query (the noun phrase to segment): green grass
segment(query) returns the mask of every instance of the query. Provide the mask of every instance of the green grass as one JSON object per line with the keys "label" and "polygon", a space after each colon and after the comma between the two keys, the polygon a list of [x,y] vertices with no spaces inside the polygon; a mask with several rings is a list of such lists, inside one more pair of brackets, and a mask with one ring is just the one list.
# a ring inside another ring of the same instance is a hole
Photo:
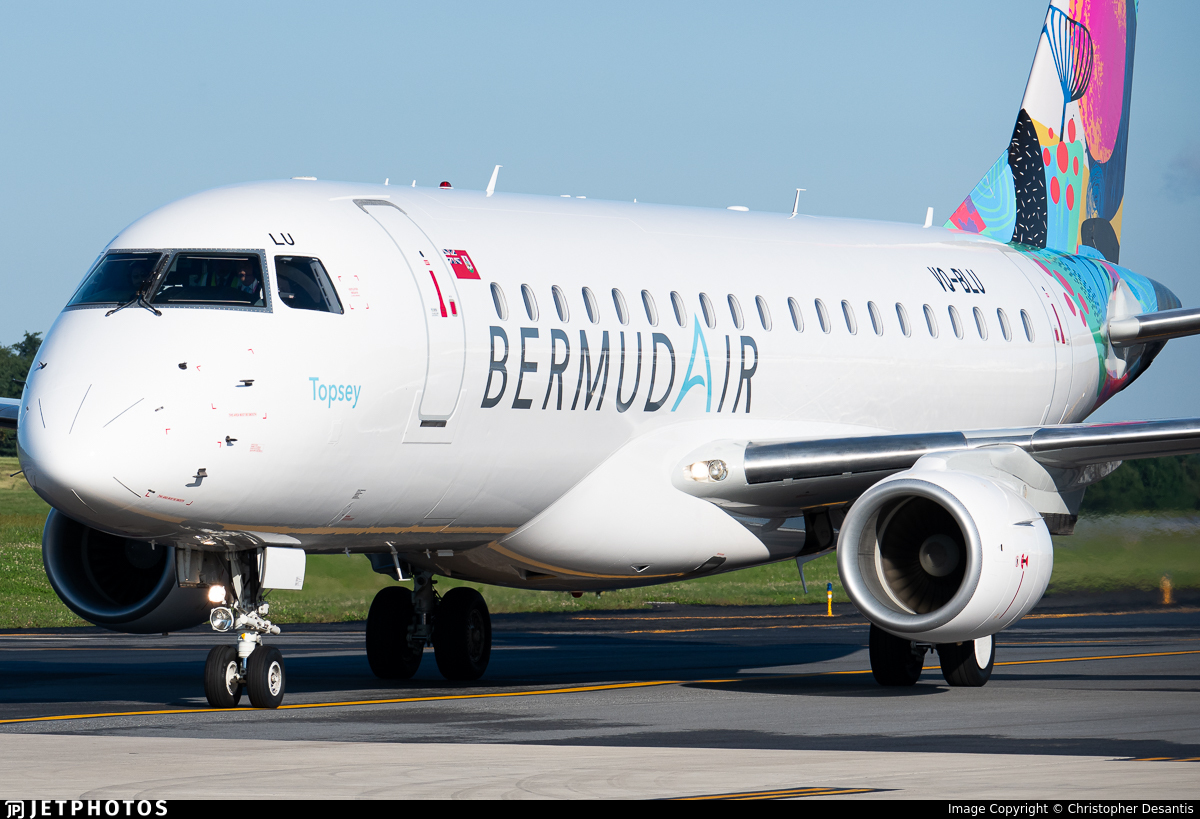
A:
{"label": "green grass", "polygon": [[[1081,521],[1074,536],[1055,538],[1055,566],[1048,593],[1158,588],[1164,575],[1170,575],[1175,588],[1200,588],[1200,516],[1161,514],[1090,518]],[[538,612],[613,609],[644,609],[651,602],[705,605],[764,605],[825,604],[825,583],[832,581],[837,603],[847,599],[839,581],[832,554],[805,565],[809,594],[802,593],[795,564],[791,561],[682,582],[573,598],[569,594],[490,587],[440,577],[437,589],[443,592],[458,585],[470,585],[484,593],[492,612]],[[84,624],[56,598],[46,579],[40,553],[41,530],[49,508],[32,491],[21,476],[9,477],[19,469],[15,458],[0,458],[0,628],[52,627]],[[360,555],[313,555],[308,558],[305,588],[298,592],[275,591],[271,594],[272,618],[281,623],[364,620],[375,591],[395,581],[371,571],[368,561]]]}

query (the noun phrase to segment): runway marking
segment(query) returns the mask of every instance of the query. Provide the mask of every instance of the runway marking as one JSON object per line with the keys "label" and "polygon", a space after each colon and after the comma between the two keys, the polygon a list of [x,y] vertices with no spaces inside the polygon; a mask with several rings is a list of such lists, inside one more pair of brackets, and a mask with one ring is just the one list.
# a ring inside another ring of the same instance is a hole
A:
{"label": "runway marking", "polygon": [[[666,634],[696,632],[712,632],[742,630],[799,629],[838,627],[844,627],[865,624],[865,620],[858,623],[851,622],[784,625],[729,626],[721,627],[705,627],[670,629],[648,629],[626,630],[606,633],[633,634]],[[606,632],[596,632],[601,634]]]}
{"label": "runway marking", "polygon": [[1169,613],[1194,613],[1200,610],[1195,607],[1170,607],[1172,608],[1145,609],[1111,612],[1054,613],[1036,614],[1027,614],[1021,619],[1053,619],[1098,616],[1116,616],[1142,614]]}
{"label": "runway marking", "polygon": [[[826,618],[830,616],[822,613],[820,614],[791,614],[769,615],[748,615],[744,616],[728,615],[699,615],[695,616],[675,615],[665,617],[643,616],[574,616],[569,619],[576,621],[603,621],[616,620],[627,621],[650,620],[727,620],[786,619],[816,617]],[[857,615],[834,614],[833,618]]]}
{"label": "runway marking", "polygon": [[1184,650],[1180,651],[1145,653],[1114,655],[1105,655],[1089,657],[1065,658],[1055,658],[998,662],[993,665],[1000,666],[1052,663],[1135,658],[1141,658],[1200,654],[1200,650]]}
{"label": "runway marking", "polygon": [[[435,695],[413,697],[281,705],[277,710],[290,710],[443,701],[523,697],[657,687],[672,685],[708,685],[771,681],[829,676],[839,676],[872,674],[871,670],[844,670],[840,671],[822,671],[782,675],[717,679],[681,680],[658,680],[520,691],[510,691],[469,694]],[[268,710],[243,707],[230,709],[210,708],[170,709],[82,714],[0,719],[0,724],[8,724],[156,715],[173,715]],[[997,662],[996,666],[1075,662],[1188,655],[1200,654],[1200,650],[1184,650],[1180,651],[1082,657],[1041,659]],[[923,666],[923,671],[937,671],[939,666]]]}
{"label": "runway marking", "polygon": [[1185,758],[1175,757],[1149,757],[1145,758],[1126,758],[1115,760],[1116,761],[1161,762],[1200,762],[1200,757],[1189,757]]}
{"label": "runway marking", "polygon": [[747,792],[681,797],[673,797],[672,801],[744,800],[761,800],[819,796],[842,795],[864,793],[881,792],[885,789],[862,788],[806,787],[800,788]]}

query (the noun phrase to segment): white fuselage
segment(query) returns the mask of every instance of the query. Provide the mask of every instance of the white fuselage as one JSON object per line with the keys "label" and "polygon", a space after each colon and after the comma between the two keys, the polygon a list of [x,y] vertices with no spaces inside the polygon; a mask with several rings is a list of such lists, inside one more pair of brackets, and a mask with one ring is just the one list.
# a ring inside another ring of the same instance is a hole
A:
{"label": "white fuselage", "polygon": [[[23,397],[19,439],[23,465],[35,490],[67,515],[107,531],[193,544],[230,532],[301,545],[311,551],[388,551],[390,543],[414,563],[490,582],[551,588],[628,586],[687,574],[720,548],[730,569],[788,556],[766,547],[730,514],[671,487],[674,464],[706,440],[845,436],[865,433],[1022,426],[1082,420],[1094,407],[1099,366],[1092,337],[1050,277],[1009,247],[975,235],[897,224],[558,198],[303,181],[240,185],[191,196],[147,215],[116,236],[109,249],[261,251],[270,278],[268,311],[190,307],[65,309],[48,334]],[[278,298],[273,259],[281,254],[319,258],[335,284],[344,314],[291,309]],[[446,251],[466,251],[480,279],[455,277]],[[560,320],[551,287],[560,287],[569,316]],[[582,288],[594,293],[596,322],[588,318]],[[503,294],[507,317],[498,316],[493,287]],[[711,302],[713,329],[702,312],[701,293]],[[624,297],[625,322],[618,315],[613,289]],[[527,311],[524,285],[536,300],[536,316]],[[682,299],[683,327],[677,320],[672,291]],[[797,305],[803,331],[794,326],[789,299]],[[730,295],[740,304],[740,329],[731,311]],[[814,304],[824,302],[825,331]]]}

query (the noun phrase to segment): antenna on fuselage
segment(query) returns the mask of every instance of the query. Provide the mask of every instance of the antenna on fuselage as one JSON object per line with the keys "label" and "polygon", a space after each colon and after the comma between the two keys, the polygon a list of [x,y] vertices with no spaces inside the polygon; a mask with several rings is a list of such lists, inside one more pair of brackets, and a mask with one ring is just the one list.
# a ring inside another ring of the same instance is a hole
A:
{"label": "antenna on fuselage", "polygon": [[415,188],[416,186],[416,182],[415,178],[412,182],[412,187]]}
{"label": "antenna on fuselage", "polygon": [[923,227],[926,228],[930,228],[933,223],[934,208],[928,206],[925,221]]}
{"label": "antenna on fuselage", "polygon": [[498,176],[498,173],[502,166],[503,165],[496,165],[492,173],[490,180],[486,189],[486,196],[489,197],[493,195]]}
{"label": "antenna on fuselage", "polygon": [[794,202],[793,209],[789,218],[795,217],[798,213],[798,207],[800,195],[801,192],[806,191],[806,189],[800,189],[796,189],[796,194]]}
{"label": "antenna on fuselage", "polygon": [[389,185],[389,179],[391,178],[385,178],[385,180],[384,185],[387,186]]}

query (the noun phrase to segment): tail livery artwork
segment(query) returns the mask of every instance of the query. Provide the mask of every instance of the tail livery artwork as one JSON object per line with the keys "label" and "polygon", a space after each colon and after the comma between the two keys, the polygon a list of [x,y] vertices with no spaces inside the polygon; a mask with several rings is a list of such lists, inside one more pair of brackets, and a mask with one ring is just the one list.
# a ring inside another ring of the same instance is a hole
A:
{"label": "tail livery artwork", "polygon": [[48,579],[67,606],[88,621],[117,631],[155,633],[203,623],[237,636],[211,650],[203,685],[214,707],[280,705],[286,681],[265,591],[302,587],[306,553],[360,553],[396,581],[373,600],[365,643],[372,671],[389,680],[413,676],[429,644],[445,677],[465,681],[485,674],[492,642],[486,601],[467,587],[436,595],[434,575],[514,587],[573,592],[655,584],[836,552],[844,588],[871,623],[870,662],[880,684],[912,685],[932,649],[950,685],[984,685],[995,661],[994,636],[1028,612],[1046,590],[1053,562],[1051,535],[1071,532],[1085,489],[1126,459],[1200,451],[1200,419],[1098,425],[1082,423],[1095,408],[1138,378],[1170,338],[1200,333],[1200,309],[1182,309],[1167,287],[1118,265],[1137,4],[1112,0],[1055,0],[1046,16],[1029,81],[1007,149],[942,228],[781,214],[297,179],[219,188],[171,203],[128,226],[104,250],[47,335],[20,400],[0,407],[0,421],[17,429],[20,460],[31,486],[53,506],[42,543]]}

